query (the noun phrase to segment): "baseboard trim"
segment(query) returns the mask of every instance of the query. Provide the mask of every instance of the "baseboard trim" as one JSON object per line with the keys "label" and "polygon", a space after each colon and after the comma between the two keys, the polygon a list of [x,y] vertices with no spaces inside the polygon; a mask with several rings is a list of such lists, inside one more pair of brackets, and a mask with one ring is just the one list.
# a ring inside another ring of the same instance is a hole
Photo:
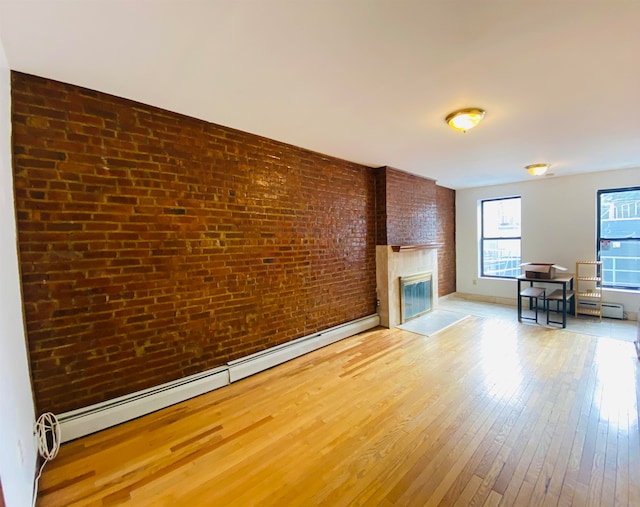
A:
{"label": "baseboard trim", "polygon": [[449,296],[467,300],[474,301],[503,305],[508,306],[517,306],[517,298],[510,298],[494,296],[476,294],[456,292],[447,296],[441,297],[443,299]]}
{"label": "baseboard trim", "polygon": [[60,423],[62,443],[67,442],[139,417],[214,390],[307,353],[379,325],[379,315],[375,314],[301,338],[231,362],[226,365],[171,382],[136,392],[104,402],[64,413],[57,416]]}
{"label": "baseboard trim", "polygon": [[236,381],[290,360],[348,337],[378,326],[380,322],[379,314],[375,314],[304,337],[286,343],[266,350],[228,363],[230,382]]}
{"label": "baseboard trim", "polygon": [[[439,298],[441,301],[445,301],[449,298],[458,298],[467,300],[497,304],[509,306],[517,306],[517,299],[506,298],[502,297],[482,295],[467,293],[456,292]],[[623,320],[638,321],[640,316],[640,312],[628,311],[625,307]]]}
{"label": "baseboard trim", "polygon": [[104,402],[61,414],[58,418],[60,422],[62,442],[66,442],[147,414],[224,386],[229,384],[228,368],[224,366],[178,380],[140,391]]}

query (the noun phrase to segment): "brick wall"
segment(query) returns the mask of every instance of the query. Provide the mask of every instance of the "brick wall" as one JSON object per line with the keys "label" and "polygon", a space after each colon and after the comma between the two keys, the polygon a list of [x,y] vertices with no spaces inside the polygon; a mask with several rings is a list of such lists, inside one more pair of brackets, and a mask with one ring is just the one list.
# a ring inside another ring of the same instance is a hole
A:
{"label": "brick wall", "polygon": [[388,245],[387,236],[387,211],[386,207],[387,199],[387,186],[386,182],[387,178],[387,167],[381,167],[374,170],[375,171],[376,201],[376,245]]}
{"label": "brick wall", "polygon": [[442,247],[438,248],[439,297],[455,292],[456,287],[455,240],[455,191],[445,187],[438,186],[434,180],[422,178],[390,167],[385,166],[376,169],[376,221],[377,225],[376,240],[378,245],[417,245],[435,243],[441,243]]}
{"label": "brick wall", "polygon": [[234,359],[375,312],[375,173],[366,167],[86,89],[19,73],[12,73],[12,95],[15,189],[25,314],[37,411],[65,412],[208,369]]}
{"label": "brick wall", "polygon": [[450,294],[456,291],[456,253],[455,230],[455,190],[440,186],[436,186],[437,223],[436,242],[444,244],[438,251],[438,288],[439,296]]}
{"label": "brick wall", "polygon": [[437,235],[437,217],[436,184],[434,180],[426,179],[389,167],[377,168],[378,189],[381,184],[380,179],[384,181],[385,217],[378,216],[378,223],[377,244],[400,245],[415,245],[435,243]]}
{"label": "brick wall", "polygon": [[440,296],[455,291],[455,192],[426,179],[386,167],[375,170],[274,141],[75,86],[13,72],[12,87],[15,188],[24,301],[37,410],[60,413],[212,368],[233,359],[375,312],[375,244],[415,244],[440,242]]}

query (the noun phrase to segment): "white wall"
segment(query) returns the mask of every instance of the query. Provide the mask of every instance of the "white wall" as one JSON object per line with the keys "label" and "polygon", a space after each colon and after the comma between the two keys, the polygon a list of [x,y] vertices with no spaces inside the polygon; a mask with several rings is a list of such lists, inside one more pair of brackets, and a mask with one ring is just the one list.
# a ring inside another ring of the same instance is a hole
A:
{"label": "white wall", "polygon": [[0,477],[7,507],[23,507],[31,505],[37,453],[33,435],[34,421],[34,409],[27,356],[18,266],[16,232],[11,163],[10,79],[10,73],[4,49],[0,43],[0,259]]}
{"label": "white wall", "polygon": [[[569,272],[575,272],[575,261],[580,260],[596,260],[596,190],[640,185],[640,168],[562,177],[543,177],[522,183],[456,190],[456,232],[457,292],[491,298],[516,300],[516,282],[512,280],[502,280],[479,277],[479,233],[478,229],[479,201],[483,199],[520,195],[522,199],[522,262],[551,262],[569,268]],[[640,294],[627,291],[604,290],[603,301],[623,304],[634,319],[640,305]]]}

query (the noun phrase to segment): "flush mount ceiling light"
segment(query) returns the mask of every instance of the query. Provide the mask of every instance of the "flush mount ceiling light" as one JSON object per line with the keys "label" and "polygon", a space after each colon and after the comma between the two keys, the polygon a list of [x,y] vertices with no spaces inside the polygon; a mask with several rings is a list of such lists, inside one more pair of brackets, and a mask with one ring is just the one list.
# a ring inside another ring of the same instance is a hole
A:
{"label": "flush mount ceiling light", "polygon": [[468,130],[476,126],[485,116],[485,111],[478,108],[467,108],[459,110],[453,112],[446,117],[446,122],[455,130],[466,132]]}
{"label": "flush mount ceiling light", "polygon": [[548,164],[531,164],[533,165],[529,165],[525,166],[525,168],[529,173],[530,175],[535,176],[540,176],[545,174],[549,168],[551,166]]}

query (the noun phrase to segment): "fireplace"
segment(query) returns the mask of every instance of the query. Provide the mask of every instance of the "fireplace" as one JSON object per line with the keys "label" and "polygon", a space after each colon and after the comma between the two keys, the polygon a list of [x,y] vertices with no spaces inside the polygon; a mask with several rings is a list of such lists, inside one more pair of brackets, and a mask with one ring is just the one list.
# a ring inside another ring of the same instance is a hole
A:
{"label": "fireplace", "polygon": [[432,276],[431,272],[425,272],[407,276],[402,276],[399,278],[400,288],[401,324],[420,316],[432,310],[432,296],[431,292],[432,282]]}
{"label": "fireplace", "polygon": [[[437,253],[438,244],[425,245],[406,247],[400,247],[389,245],[377,245],[376,250],[376,257],[378,312],[380,317],[380,324],[385,327],[394,328],[406,320],[403,314],[401,299],[401,288],[400,279],[408,279],[417,274],[423,275],[429,273],[431,278],[429,285],[429,309],[436,309],[438,305],[438,276]],[[414,287],[415,291],[424,290],[425,283],[420,287]],[[426,307],[417,312],[424,313]],[[415,310],[413,301],[412,305]]]}

